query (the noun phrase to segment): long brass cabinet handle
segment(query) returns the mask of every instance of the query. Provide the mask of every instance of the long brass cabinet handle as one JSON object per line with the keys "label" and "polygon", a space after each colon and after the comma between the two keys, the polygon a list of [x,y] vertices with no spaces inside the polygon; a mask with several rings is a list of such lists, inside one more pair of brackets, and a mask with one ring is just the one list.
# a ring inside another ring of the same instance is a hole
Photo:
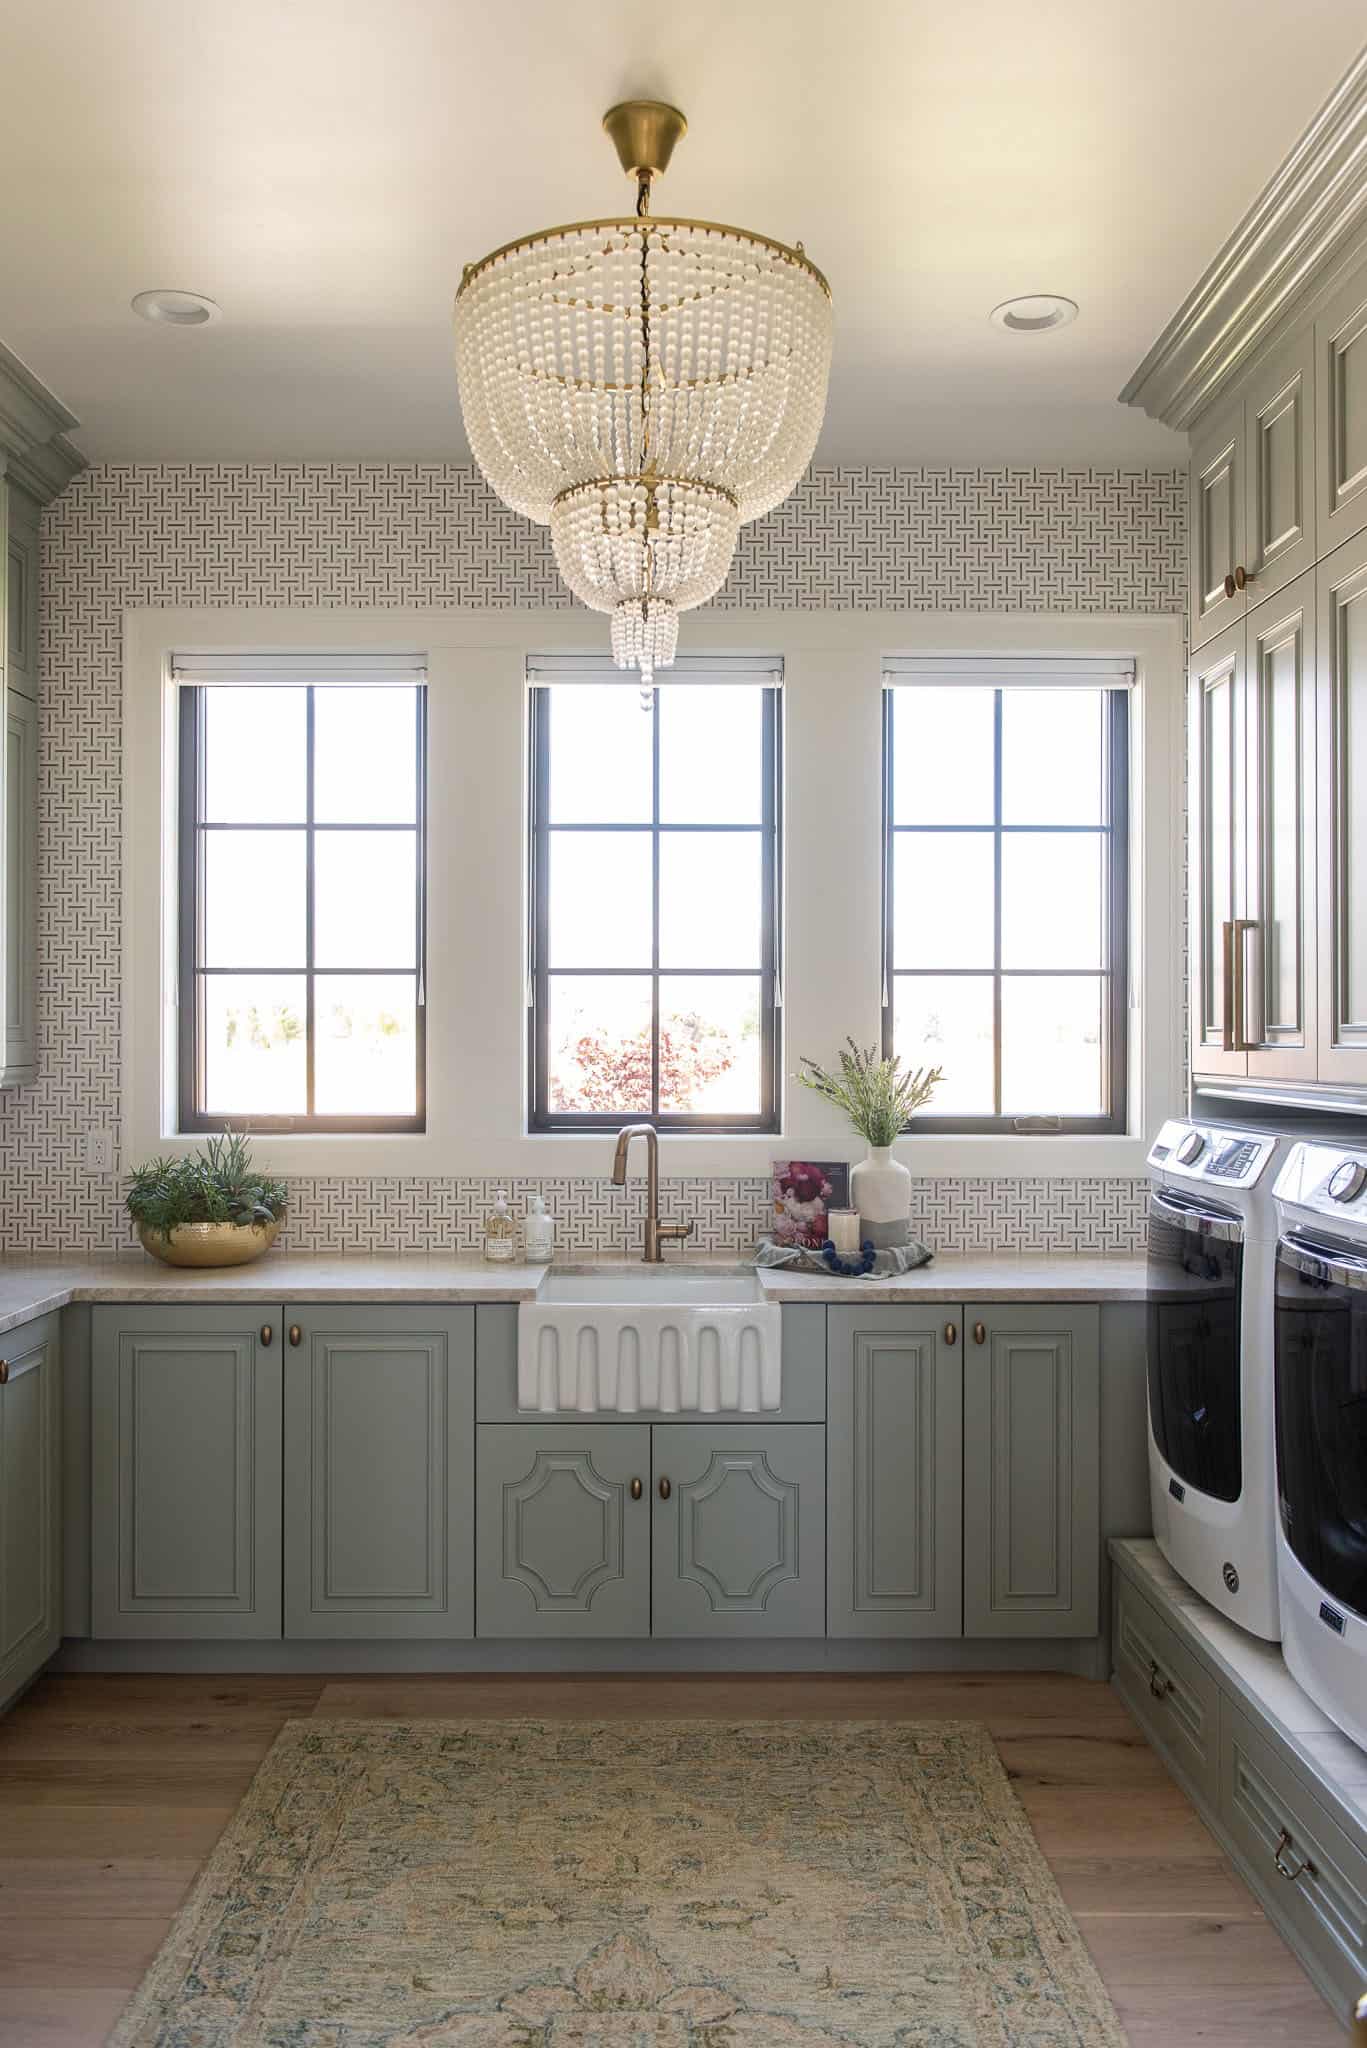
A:
{"label": "long brass cabinet handle", "polygon": [[952,1320],[944,1325],[944,1340],[947,1346],[956,1345],[958,1338],[958,1331],[957,1326]]}
{"label": "long brass cabinet handle", "polygon": [[1222,1050],[1229,1052],[1235,1051],[1235,926],[1233,920],[1224,920],[1221,925],[1223,972],[1222,1007]]}
{"label": "long brass cabinet handle", "polygon": [[1291,1848],[1291,1837],[1288,1830],[1282,1828],[1273,1855],[1275,1866],[1282,1877],[1293,1883],[1303,1875],[1317,1876],[1316,1865],[1308,1858],[1299,1856]]}
{"label": "long brass cabinet handle", "polygon": [[1248,948],[1245,942],[1248,934],[1258,932],[1260,928],[1258,920],[1237,918],[1233,923],[1234,982],[1234,1051],[1258,1050],[1257,1044],[1249,1038],[1248,1029],[1249,1012],[1248,995]]}
{"label": "long brass cabinet handle", "polygon": [[263,1347],[269,1348],[272,1343],[274,1334],[273,1327],[270,1323],[264,1323],[260,1330],[260,1340]]}
{"label": "long brass cabinet handle", "polygon": [[643,1490],[643,1481],[638,1477],[633,1477],[630,1482],[630,1496],[633,1501],[638,1501],[642,1498]]}
{"label": "long brass cabinet handle", "polygon": [[672,1489],[670,1479],[666,1476],[661,1476],[658,1485],[659,1498],[666,1502],[671,1496]]}
{"label": "long brass cabinet handle", "polygon": [[973,1327],[973,1335],[975,1343],[980,1346],[984,1344],[986,1340],[985,1324],[981,1321],[976,1321]]}
{"label": "long brass cabinet handle", "polygon": [[295,1348],[299,1347],[302,1341],[302,1331],[298,1323],[289,1325],[288,1337],[290,1345]]}

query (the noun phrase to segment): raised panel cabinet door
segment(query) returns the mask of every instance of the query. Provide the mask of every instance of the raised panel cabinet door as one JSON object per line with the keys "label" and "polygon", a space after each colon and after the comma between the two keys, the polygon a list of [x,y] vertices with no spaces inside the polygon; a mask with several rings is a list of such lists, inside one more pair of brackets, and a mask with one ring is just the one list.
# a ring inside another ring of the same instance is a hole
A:
{"label": "raised panel cabinet door", "polygon": [[1242,619],[1211,642],[1193,659],[1188,672],[1188,788],[1191,1065],[1196,1074],[1246,1075],[1248,1060],[1237,1029],[1237,947],[1245,942],[1239,925],[1244,916],[1246,842],[1245,627]]}
{"label": "raised panel cabinet door", "polygon": [[839,1637],[953,1637],[962,1633],[962,1311],[941,1305],[918,1316],[906,1307],[829,1308],[828,1312],[827,1529],[827,1633]]}
{"label": "raised panel cabinet door", "polygon": [[1349,277],[1315,322],[1317,525],[1317,552],[1321,558],[1367,525],[1367,268],[1366,264]]}
{"label": "raised panel cabinet door", "polygon": [[1317,639],[1317,759],[1319,856],[1317,866],[1319,949],[1319,1043],[1317,1074],[1320,1081],[1367,1084],[1367,535],[1360,535],[1319,565]]}
{"label": "raised panel cabinet door", "polygon": [[1253,369],[1244,388],[1246,447],[1246,600],[1251,606],[1314,566],[1316,512],[1314,479],[1315,427],[1313,400],[1315,340],[1309,327]]}
{"label": "raised panel cabinet door", "polygon": [[285,1636],[323,1638],[470,1637],[474,1628],[474,1308],[465,1307],[286,1306],[284,1372]]}
{"label": "raised panel cabinet door", "polygon": [[0,1705],[23,1686],[58,1648],[61,1635],[60,1454],[59,1318],[52,1314],[0,1336],[3,1378],[0,1388]]}
{"label": "raised panel cabinet door", "polygon": [[1317,1013],[1315,715],[1315,578],[1309,572],[1249,612],[1247,619],[1246,738],[1247,781],[1246,924],[1240,929],[1235,969],[1244,977],[1240,1005],[1250,1076],[1314,1081],[1318,1062]]}
{"label": "raised panel cabinet door", "polygon": [[1099,1309],[1094,1305],[1031,1305],[973,1308],[974,1326],[964,1353],[964,1626],[968,1637],[1095,1637],[1099,1624]]}
{"label": "raised panel cabinet door", "polygon": [[825,1429],[820,1425],[782,1424],[760,1425],[663,1424],[652,1429],[653,1470],[652,1633],[656,1636],[820,1637],[825,1631]]}
{"label": "raised panel cabinet door", "polygon": [[281,1564],[282,1419],[281,1310],[277,1307],[96,1307],[92,1314],[92,1635],[98,1638],[277,1639],[282,1633]]}
{"label": "raised panel cabinet door", "polygon": [[5,981],[5,1060],[0,1085],[15,1086],[33,1080],[37,1066],[36,1001],[37,833],[37,706],[32,699],[9,690],[5,693],[6,716],[5,763],[4,977]]}
{"label": "raised panel cabinet door", "polygon": [[7,487],[8,529],[6,543],[6,687],[35,700],[39,694],[38,649],[39,547],[40,505],[12,480]]}
{"label": "raised panel cabinet door", "polygon": [[1245,444],[1243,395],[1218,411],[1193,434],[1189,482],[1189,542],[1190,646],[1199,647],[1243,615],[1246,603],[1243,587],[1236,587],[1236,572],[1245,568]]}
{"label": "raised panel cabinet door", "polygon": [[491,1424],[476,1429],[476,1634],[481,1637],[644,1637],[650,1630],[650,1432],[647,1426]]}

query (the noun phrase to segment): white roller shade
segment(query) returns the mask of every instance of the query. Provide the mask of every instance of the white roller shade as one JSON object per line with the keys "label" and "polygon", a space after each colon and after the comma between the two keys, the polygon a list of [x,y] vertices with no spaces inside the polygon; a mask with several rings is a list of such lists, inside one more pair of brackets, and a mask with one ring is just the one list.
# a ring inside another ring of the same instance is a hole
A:
{"label": "white roller shade", "polygon": [[416,654],[205,654],[179,653],[172,655],[171,672],[176,684],[199,685],[326,684],[344,686],[423,683],[426,679],[426,657]]}
{"label": "white roller shade", "polygon": [[1098,657],[932,654],[886,657],[882,666],[885,687],[916,685],[942,687],[1032,688],[1051,689],[1078,687],[1093,689],[1129,689],[1135,681],[1135,661],[1125,657]]}
{"label": "white roller shade", "polygon": [[[783,659],[761,655],[692,655],[679,657],[672,666],[657,673],[656,684],[781,686],[783,681]],[[633,670],[621,670],[600,655],[534,655],[527,658],[526,671],[528,683],[539,687],[565,683],[619,685],[640,689],[640,676]]]}

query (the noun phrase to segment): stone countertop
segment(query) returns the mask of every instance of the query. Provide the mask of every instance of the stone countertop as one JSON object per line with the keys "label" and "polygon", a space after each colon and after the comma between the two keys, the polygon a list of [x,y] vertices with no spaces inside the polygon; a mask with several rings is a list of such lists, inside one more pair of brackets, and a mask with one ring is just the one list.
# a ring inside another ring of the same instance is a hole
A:
{"label": "stone countertop", "polygon": [[[417,1254],[294,1254],[280,1251],[244,1267],[206,1270],[170,1268],[142,1254],[57,1260],[0,1258],[0,1333],[72,1302],[213,1303],[280,1303],[296,1301],[514,1303],[533,1298],[545,1268],[526,1264],[494,1265],[478,1259]],[[885,1280],[858,1280],[766,1269],[760,1275],[765,1298],[778,1303],[865,1303],[995,1301],[1141,1301],[1146,1298],[1143,1254],[1042,1256],[1006,1253],[942,1257],[920,1270]],[[636,1261],[599,1259],[594,1266],[632,1266]],[[699,1258],[686,1262],[695,1267],[723,1262]]]}

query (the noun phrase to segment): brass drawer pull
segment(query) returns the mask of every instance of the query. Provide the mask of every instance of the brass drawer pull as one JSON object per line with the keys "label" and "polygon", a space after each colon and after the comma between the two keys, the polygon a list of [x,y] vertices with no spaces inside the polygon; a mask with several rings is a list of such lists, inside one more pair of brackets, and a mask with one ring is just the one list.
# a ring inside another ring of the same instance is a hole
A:
{"label": "brass drawer pull", "polygon": [[667,1476],[662,1476],[658,1483],[658,1490],[661,1500],[666,1501],[670,1498],[672,1490],[671,1483]]}
{"label": "brass drawer pull", "polygon": [[1154,1699],[1163,1700],[1173,1691],[1173,1681],[1162,1673],[1156,1660],[1151,1659],[1149,1673],[1149,1689]]}
{"label": "brass drawer pull", "polygon": [[630,1496],[633,1501],[638,1501],[642,1498],[643,1490],[642,1480],[638,1477],[633,1477],[630,1483]]}
{"label": "brass drawer pull", "polygon": [[260,1340],[263,1347],[269,1348],[272,1343],[274,1334],[273,1327],[270,1323],[266,1323],[261,1326],[260,1335]]}
{"label": "brass drawer pull", "polygon": [[957,1343],[958,1335],[958,1329],[956,1324],[951,1321],[944,1325],[944,1340],[947,1346],[952,1346]]}
{"label": "brass drawer pull", "polygon": [[0,1357],[0,1387],[8,1383],[10,1371],[8,1361]]}
{"label": "brass drawer pull", "polygon": [[294,1323],[289,1326],[288,1336],[290,1345],[296,1348],[302,1343],[302,1330],[298,1324]]}
{"label": "brass drawer pull", "polygon": [[1282,1877],[1294,1884],[1302,1875],[1317,1876],[1315,1864],[1308,1858],[1299,1856],[1290,1849],[1291,1837],[1288,1830],[1282,1828],[1273,1855],[1275,1866]]}
{"label": "brass drawer pull", "polygon": [[973,1336],[976,1344],[983,1345],[986,1340],[986,1333],[985,1324],[981,1321],[976,1321],[973,1327]]}

